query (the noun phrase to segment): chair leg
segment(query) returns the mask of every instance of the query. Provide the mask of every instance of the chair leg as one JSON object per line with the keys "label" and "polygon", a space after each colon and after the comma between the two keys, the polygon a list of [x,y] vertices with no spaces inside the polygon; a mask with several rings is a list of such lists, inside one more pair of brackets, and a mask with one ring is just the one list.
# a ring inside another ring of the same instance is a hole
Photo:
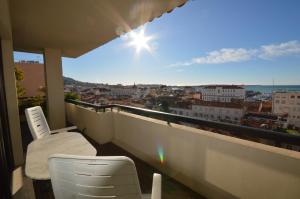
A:
{"label": "chair leg", "polygon": [[52,188],[51,181],[49,180],[33,180],[33,185],[35,194],[35,198],[38,199],[54,199],[54,196]]}

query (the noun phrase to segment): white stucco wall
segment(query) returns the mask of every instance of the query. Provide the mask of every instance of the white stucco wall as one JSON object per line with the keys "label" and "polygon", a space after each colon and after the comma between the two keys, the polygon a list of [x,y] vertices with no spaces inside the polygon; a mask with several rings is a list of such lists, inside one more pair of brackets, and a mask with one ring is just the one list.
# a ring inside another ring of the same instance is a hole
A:
{"label": "white stucco wall", "polygon": [[98,113],[93,110],[74,105],[75,104],[66,103],[66,111],[67,121],[75,125],[90,137],[100,144],[106,143],[111,141],[113,139],[114,133],[114,129],[112,112],[104,112],[106,113],[100,112]]}

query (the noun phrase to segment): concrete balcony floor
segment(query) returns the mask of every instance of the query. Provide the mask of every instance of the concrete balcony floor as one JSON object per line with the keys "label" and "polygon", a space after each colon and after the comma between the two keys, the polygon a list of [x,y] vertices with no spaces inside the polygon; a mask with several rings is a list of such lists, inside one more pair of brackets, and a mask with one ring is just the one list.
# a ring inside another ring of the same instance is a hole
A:
{"label": "concrete balcony floor", "polygon": [[[136,166],[141,188],[144,198],[148,198],[150,199],[150,195],[152,186],[152,178],[154,172],[160,173],[160,172],[148,164],[129,153],[125,150],[112,143],[100,145],[90,138],[86,137],[89,141],[97,150],[97,156],[125,156],[130,157],[134,161]],[[50,199],[54,198],[50,180],[48,181],[33,181],[25,177],[24,178],[24,185],[18,193],[13,197],[16,199],[28,199],[37,198]],[[178,182],[172,178],[166,175],[162,174],[162,199],[200,199],[205,198],[187,187]],[[22,131],[24,151],[26,156],[26,147],[32,139],[26,122],[22,124]]]}

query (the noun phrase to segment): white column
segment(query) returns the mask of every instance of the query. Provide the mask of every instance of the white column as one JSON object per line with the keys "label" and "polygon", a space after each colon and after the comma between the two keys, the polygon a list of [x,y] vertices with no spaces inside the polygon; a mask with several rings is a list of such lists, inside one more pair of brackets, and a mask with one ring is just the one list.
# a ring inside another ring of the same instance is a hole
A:
{"label": "white column", "polygon": [[15,69],[13,57],[13,48],[11,40],[1,40],[2,51],[3,63],[4,81],[5,85],[5,90],[7,105],[8,116],[11,138],[13,154],[14,158],[14,162],[16,166],[23,164],[23,156],[22,139],[21,135],[20,122],[18,104],[15,75]]}
{"label": "white column", "polygon": [[48,48],[44,50],[45,79],[46,83],[47,100],[48,116],[48,122],[51,129],[56,129],[65,127],[65,114],[64,91],[64,87],[62,69],[61,51],[57,49],[50,49]]}

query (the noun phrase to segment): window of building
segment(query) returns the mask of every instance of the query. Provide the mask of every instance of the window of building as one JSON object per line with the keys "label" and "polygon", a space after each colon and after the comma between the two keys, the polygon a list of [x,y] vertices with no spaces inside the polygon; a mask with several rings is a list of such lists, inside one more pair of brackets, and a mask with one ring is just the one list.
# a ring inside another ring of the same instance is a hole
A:
{"label": "window of building", "polygon": [[283,100],[282,99],[281,104],[285,104],[286,102],[287,101]]}
{"label": "window of building", "polygon": [[294,99],[296,97],[293,95],[292,94],[291,99]]}

